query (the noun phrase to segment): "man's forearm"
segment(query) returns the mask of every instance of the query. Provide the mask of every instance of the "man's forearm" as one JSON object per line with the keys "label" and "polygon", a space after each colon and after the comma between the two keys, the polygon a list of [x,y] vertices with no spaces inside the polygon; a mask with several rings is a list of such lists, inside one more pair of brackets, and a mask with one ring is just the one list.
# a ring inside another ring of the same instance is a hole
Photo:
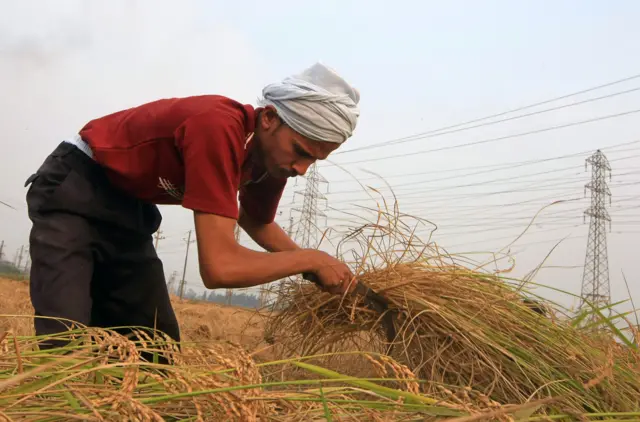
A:
{"label": "man's forearm", "polygon": [[275,222],[268,224],[261,224],[256,222],[249,216],[241,210],[239,224],[243,229],[256,243],[269,252],[279,252],[296,250],[300,248],[282,228]]}
{"label": "man's forearm", "polygon": [[232,288],[249,287],[266,283],[290,276],[308,272],[314,272],[341,263],[332,261],[330,257],[322,252],[316,250],[298,248],[292,240],[284,241],[283,236],[289,239],[284,232],[280,237],[272,226],[258,230],[256,238],[260,239],[264,238],[263,243],[270,248],[284,250],[280,252],[272,253],[252,250],[237,243],[233,236],[233,231],[236,221],[230,218],[208,213],[196,212],[194,214],[201,276],[207,288]]}
{"label": "man's forearm", "polygon": [[219,257],[215,265],[201,265],[201,274],[207,288],[244,288],[263,284],[294,275],[313,271],[313,264],[314,260],[312,254],[317,251],[299,249],[291,251],[272,253],[254,251],[239,245]]}

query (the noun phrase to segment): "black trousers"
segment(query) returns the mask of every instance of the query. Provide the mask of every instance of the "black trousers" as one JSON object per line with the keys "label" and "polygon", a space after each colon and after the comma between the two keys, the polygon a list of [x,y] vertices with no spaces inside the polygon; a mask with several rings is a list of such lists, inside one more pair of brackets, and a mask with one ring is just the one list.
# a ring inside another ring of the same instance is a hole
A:
{"label": "black trousers", "polygon": [[[152,242],[152,235],[159,227],[162,218],[156,205],[144,203],[121,192],[110,184],[102,167],[71,144],[61,143],[45,160],[36,173],[29,178],[25,186],[31,184],[27,193],[28,215],[33,224],[29,239],[32,264],[30,276],[30,294],[35,313],[35,330],[37,335],[62,333],[68,329],[68,325],[57,320],[37,318],[43,316],[69,319],[88,326],[101,327],[143,326],[164,332],[176,341],[180,340],[179,327],[169,299],[162,263],[158,258]],[[41,348],[57,347],[67,342],[53,341],[41,344]],[[117,330],[126,334],[127,328]]]}

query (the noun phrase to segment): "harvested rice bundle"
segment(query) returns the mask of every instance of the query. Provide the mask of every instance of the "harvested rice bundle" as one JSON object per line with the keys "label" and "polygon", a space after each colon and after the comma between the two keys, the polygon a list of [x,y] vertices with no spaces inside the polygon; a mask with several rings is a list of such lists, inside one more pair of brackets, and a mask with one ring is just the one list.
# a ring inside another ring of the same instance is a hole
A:
{"label": "harvested rice bundle", "polygon": [[[397,213],[387,224],[368,224],[356,233],[364,250],[355,266],[360,269],[358,279],[386,297],[398,315],[396,322],[397,336],[392,344],[386,343],[380,315],[367,309],[361,301],[351,296],[337,297],[322,293],[313,285],[290,283],[282,298],[289,298],[272,318],[266,332],[282,345],[283,353],[307,355],[326,351],[357,350],[389,353],[424,381],[421,385],[422,392],[448,399],[446,391],[467,388],[501,404],[516,404],[554,396],[562,396],[548,411],[570,410],[574,412],[640,412],[640,355],[635,344],[621,345],[609,334],[598,334],[576,327],[558,305],[540,300],[533,302],[524,294],[523,281],[512,281],[493,274],[470,269],[460,264],[462,258],[442,256],[434,246],[421,243],[413,236],[413,229],[400,223]],[[340,369],[358,371],[348,363]]]}

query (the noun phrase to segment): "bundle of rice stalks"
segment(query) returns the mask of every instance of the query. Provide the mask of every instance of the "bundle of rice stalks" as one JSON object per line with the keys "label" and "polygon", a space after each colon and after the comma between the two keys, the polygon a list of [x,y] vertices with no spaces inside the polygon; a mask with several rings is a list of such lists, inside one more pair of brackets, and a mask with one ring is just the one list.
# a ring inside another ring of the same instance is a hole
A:
{"label": "bundle of rice stalks", "polygon": [[[354,265],[358,279],[386,297],[392,304],[390,309],[398,314],[396,322],[397,335],[392,344],[386,341],[380,315],[366,308],[360,299],[348,295],[340,297],[322,293],[313,285],[290,282],[280,298],[280,312],[274,313],[266,332],[285,355],[297,353],[303,355],[354,349],[388,354],[407,367],[421,379],[420,388],[424,394],[450,400],[460,388],[499,404],[520,404],[551,397],[556,399],[544,409],[545,414],[569,413],[582,415],[640,411],[640,356],[637,345],[623,336],[614,324],[616,317],[601,320],[602,324],[613,328],[608,331],[583,328],[558,305],[538,298],[534,301],[525,292],[526,280],[511,280],[495,272],[481,271],[481,266],[462,265],[463,258],[444,255],[435,245],[418,241],[414,228],[405,224],[398,214],[380,213],[379,222],[361,227],[349,239],[359,242],[362,252],[356,256]],[[367,376],[350,362],[339,362],[334,355],[328,365]],[[386,225],[380,222],[387,215]]]}

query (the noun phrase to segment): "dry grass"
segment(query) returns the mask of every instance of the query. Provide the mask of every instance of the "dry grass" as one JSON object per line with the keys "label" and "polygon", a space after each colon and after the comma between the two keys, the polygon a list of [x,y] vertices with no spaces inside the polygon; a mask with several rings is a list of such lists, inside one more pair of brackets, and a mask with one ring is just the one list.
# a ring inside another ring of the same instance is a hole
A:
{"label": "dry grass", "polygon": [[[233,306],[223,306],[211,303],[187,300],[183,300],[173,295],[171,299],[181,330],[181,335],[185,341],[195,342],[215,340],[226,340],[245,345],[249,349],[259,348],[262,343],[262,318],[251,310]],[[33,308],[29,300],[28,281],[17,281],[0,278],[0,314],[9,315],[23,315],[25,318],[7,317],[0,316],[0,332],[12,329],[18,336],[33,336]]]}
{"label": "dry grass", "polygon": [[360,299],[319,294],[314,285],[290,283],[281,294],[278,305],[283,311],[273,315],[266,329],[282,355],[332,353],[322,362],[326,366],[345,368],[355,376],[368,376],[365,371],[335,353],[349,349],[389,354],[421,379],[420,392],[444,400],[481,401],[498,406],[518,404],[554,398],[540,413],[555,414],[567,411],[577,414],[620,412],[640,412],[640,357],[637,341],[614,325],[624,316],[599,317],[590,328],[579,323],[583,316],[577,317],[559,305],[537,298],[546,310],[547,317],[535,312],[524,301],[535,296],[527,290],[534,285],[530,280],[511,280],[498,271],[486,271],[496,262],[474,262],[466,257],[448,255],[433,243],[423,242],[415,236],[415,227],[406,223],[409,218],[396,212],[380,212],[378,222],[365,224],[349,236],[359,279],[392,301],[392,310],[398,313],[397,326],[398,335],[392,345],[386,342],[380,316],[366,308]]}
{"label": "dry grass", "polygon": [[[640,352],[616,341],[612,334],[597,335],[573,325],[571,320],[538,314],[527,307],[513,285],[460,268],[439,268],[419,263],[397,265],[386,270],[363,274],[361,280],[384,294],[401,312],[397,321],[398,333],[391,357],[404,364],[422,380],[420,391],[431,396],[448,398],[457,387],[468,387],[468,394],[476,394],[498,404],[519,404],[552,396],[566,396],[562,401],[562,407],[577,412],[626,412],[640,410]],[[269,328],[284,355],[296,354],[305,355],[353,350],[385,353],[388,349],[378,315],[368,310],[360,302],[318,293],[312,285],[294,292],[291,307],[274,319]],[[359,369],[334,356],[322,363],[326,366]],[[358,376],[368,376],[362,372],[353,372]]]}

